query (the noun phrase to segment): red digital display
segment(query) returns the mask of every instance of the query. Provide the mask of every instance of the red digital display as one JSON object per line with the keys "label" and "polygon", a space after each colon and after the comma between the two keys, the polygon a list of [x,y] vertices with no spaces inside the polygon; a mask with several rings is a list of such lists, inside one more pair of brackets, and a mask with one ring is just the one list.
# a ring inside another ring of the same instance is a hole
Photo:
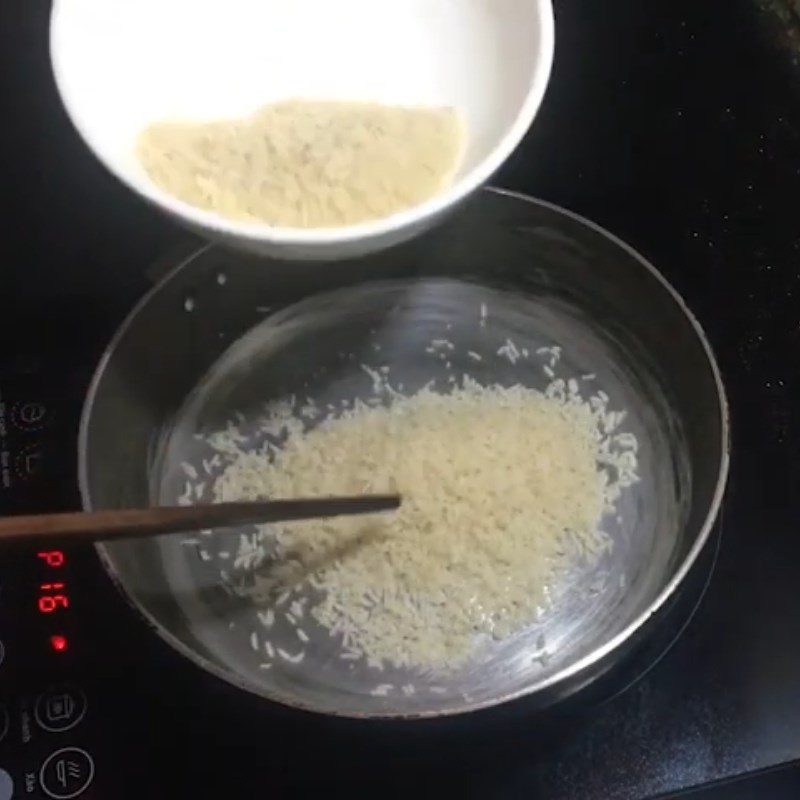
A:
{"label": "red digital display", "polygon": [[[40,612],[46,614],[52,613],[69,606],[69,599],[64,581],[49,580],[40,584],[37,604]],[[41,559],[48,568],[60,571],[66,560],[63,551],[59,550],[38,551],[37,557]]]}
{"label": "red digital display", "polygon": [[45,613],[51,613],[60,608],[67,608],[69,605],[69,601],[67,596],[62,594],[56,595],[44,595],[39,598],[38,605],[40,612]]}
{"label": "red digital display", "polygon": [[60,567],[64,565],[65,559],[63,551],[59,550],[52,550],[48,551],[38,551],[37,556],[45,562],[49,567]]}
{"label": "red digital display", "polygon": [[50,636],[50,644],[52,648],[55,652],[65,652],[68,648],[68,641],[66,637],[62,635],[58,634]]}

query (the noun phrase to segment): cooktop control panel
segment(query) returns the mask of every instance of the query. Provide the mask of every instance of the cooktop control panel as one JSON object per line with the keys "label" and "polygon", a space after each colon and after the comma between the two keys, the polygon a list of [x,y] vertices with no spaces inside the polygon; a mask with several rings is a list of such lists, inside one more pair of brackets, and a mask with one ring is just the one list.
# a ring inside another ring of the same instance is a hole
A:
{"label": "cooktop control panel", "polygon": [[76,677],[81,670],[81,651],[86,647],[75,619],[77,609],[73,603],[71,555],[67,549],[49,549],[17,554],[13,559],[4,560],[0,580],[0,659],[0,800],[21,797],[61,798],[90,797],[96,770],[96,758],[91,741],[91,699],[86,689]]}
{"label": "cooktop control panel", "polygon": [[[90,637],[79,622],[87,610],[86,594],[80,593],[80,570],[75,566],[84,556],[79,548],[18,548],[4,555],[0,568],[0,800],[23,797],[60,799],[95,796],[96,755],[91,736],[92,700],[79,675],[84,675],[95,645],[89,646]],[[65,494],[61,485],[71,465],[63,462],[63,456],[50,449],[54,433],[64,419],[35,360],[22,358],[0,372],[0,514],[65,509]],[[52,509],[41,502],[44,497],[51,498]]]}

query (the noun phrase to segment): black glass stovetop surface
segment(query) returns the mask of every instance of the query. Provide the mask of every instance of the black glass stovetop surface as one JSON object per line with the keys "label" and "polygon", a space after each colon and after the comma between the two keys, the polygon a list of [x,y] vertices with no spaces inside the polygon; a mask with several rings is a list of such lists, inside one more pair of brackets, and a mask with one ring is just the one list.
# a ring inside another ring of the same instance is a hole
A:
{"label": "black glass stovetop surface", "polygon": [[[302,796],[330,791],[368,797],[449,792],[463,796],[567,800],[648,798],[783,765],[800,758],[800,380],[800,75],[790,35],[754,0],[558,0],[556,62],[549,92],[533,130],[496,183],[545,198],[585,215],[622,237],[657,264],[699,317],[716,350],[728,388],[734,431],[733,465],[716,568],[699,610],[673,648],[633,687],[561,727],[542,729],[521,710],[511,721],[468,717],[429,734],[374,735],[335,722],[270,707],[208,678],[161,643],[115,595],[88,551],[71,553],[71,651],[61,662],[62,677],[83,691],[88,713],[66,738],[39,731],[19,739],[15,686],[34,699],[50,681],[48,659],[32,650],[45,622],[18,609],[38,575],[25,554],[0,559],[0,640],[6,643],[0,685],[11,719],[0,745],[0,773],[21,763],[15,796],[39,797],[43,760],[64,745],[90,752],[95,773],[83,797],[190,797],[216,794]],[[0,8],[0,392],[6,431],[0,425],[0,513],[76,508],[75,440],[81,401],[92,370],[114,329],[183,234],[130,196],[96,164],[68,125],[53,89],[46,52],[47,3],[13,0]],[[797,774],[786,769],[715,790],[709,797],[796,797],[800,792]],[[65,788],[87,764],[50,761],[47,785]]]}

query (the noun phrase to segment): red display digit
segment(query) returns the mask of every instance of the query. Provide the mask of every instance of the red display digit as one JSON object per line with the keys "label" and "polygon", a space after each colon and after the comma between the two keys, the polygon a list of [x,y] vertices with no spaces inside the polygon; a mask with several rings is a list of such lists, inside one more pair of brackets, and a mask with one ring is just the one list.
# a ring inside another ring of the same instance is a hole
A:
{"label": "red display digit", "polygon": [[53,567],[59,567],[64,564],[65,558],[63,551],[57,550],[52,550],[48,551],[41,551],[37,553],[38,557],[44,560],[47,565]]}
{"label": "red display digit", "polygon": [[38,603],[39,610],[43,613],[51,613],[60,608],[67,608],[69,604],[68,598],[64,595],[45,595],[39,598]]}

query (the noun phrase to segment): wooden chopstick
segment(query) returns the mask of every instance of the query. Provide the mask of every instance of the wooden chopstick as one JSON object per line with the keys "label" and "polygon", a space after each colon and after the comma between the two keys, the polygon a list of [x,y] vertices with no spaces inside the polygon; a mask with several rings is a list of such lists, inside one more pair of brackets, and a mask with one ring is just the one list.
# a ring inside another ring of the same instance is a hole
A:
{"label": "wooden chopstick", "polygon": [[298,499],[250,502],[234,502],[191,506],[47,514],[43,515],[12,516],[0,519],[0,545],[4,542],[40,541],[65,538],[75,543],[149,536],[211,528],[232,527],[242,525],[373,513],[392,510],[399,507],[402,499],[397,495],[367,495],[363,496]]}

